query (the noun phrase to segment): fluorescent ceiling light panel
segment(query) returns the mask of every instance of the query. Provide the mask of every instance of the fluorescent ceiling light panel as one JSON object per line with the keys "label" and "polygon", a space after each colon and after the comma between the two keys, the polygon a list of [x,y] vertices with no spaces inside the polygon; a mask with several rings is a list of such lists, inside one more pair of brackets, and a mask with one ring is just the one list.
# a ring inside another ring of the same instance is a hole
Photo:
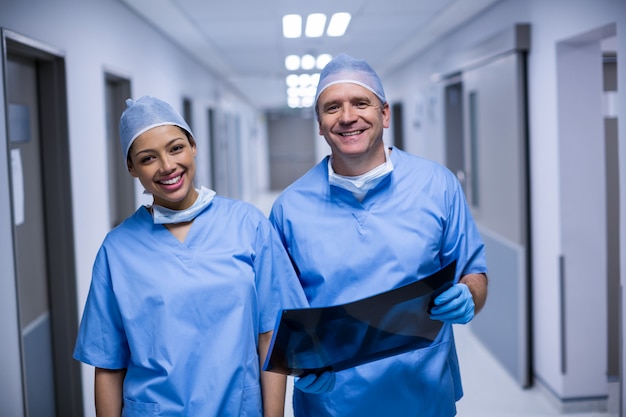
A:
{"label": "fluorescent ceiling light panel", "polygon": [[285,59],[285,68],[290,71],[294,71],[299,69],[300,67],[300,57],[297,55],[288,55]]}
{"label": "fluorescent ceiling light panel", "polygon": [[305,35],[308,37],[321,37],[324,33],[325,26],[327,18],[325,14],[321,13],[312,13],[307,16],[305,31]]}
{"label": "fluorescent ceiling light panel", "polygon": [[300,107],[301,100],[300,99],[298,96],[289,96],[288,99],[288,106],[291,108],[296,108]]}
{"label": "fluorescent ceiling light panel", "polygon": [[327,31],[327,35],[333,37],[343,36],[346,31],[351,19],[350,13],[341,12],[333,14],[330,20]]}
{"label": "fluorescent ceiling light panel", "polygon": [[308,74],[304,73],[299,75],[299,86],[304,87],[309,86],[310,84],[311,76]]}
{"label": "fluorescent ceiling light panel", "polygon": [[329,54],[320,54],[316,59],[316,68],[321,70],[322,69],[332,60],[332,56]]}
{"label": "fluorescent ceiling light panel", "polygon": [[342,12],[333,14],[330,20],[327,31],[327,35],[333,37],[338,37],[344,35],[350,22],[351,18],[350,13]]}
{"label": "fluorescent ceiling light panel", "polygon": [[301,66],[303,70],[310,70],[314,68],[316,64],[316,58],[309,54],[307,54],[302,56],[301,62]]}
{"label": "fluorescent ceiling light panel", "polygon": [[303,97],[301,101],[303,107],[310,107],[312,106],[314,101],[314,97],[306,96],[307,97]]}
{"label": "fluorescent ceiling light panel", "polygon": [[291,74],[286,77],[286,83],[288,87],[297,87],[299,84],[300,83],[300,79],[298,75],[296,74]]}
{"label": "fluorescent ceiling light panel", "polygon": [[291,14],[283,16],[283,36],[286,38],[299,38],[302,34],[302,16],[295,14]]}

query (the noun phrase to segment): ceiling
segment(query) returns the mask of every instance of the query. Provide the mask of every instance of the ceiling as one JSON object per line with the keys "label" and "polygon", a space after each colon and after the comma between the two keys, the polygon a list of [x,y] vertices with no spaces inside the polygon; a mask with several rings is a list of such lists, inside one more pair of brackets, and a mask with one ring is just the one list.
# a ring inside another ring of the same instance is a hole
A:
{"label": "ceiling", "polygon": [[[302,0],[120,0],[174,41],[219,77],[241,93],[254,107],[261,109],[286,109],[286,77],[289,73],[284,66],[284,58],[291,53],[296,55],[328,53],[334,55],[344,52],[357,58],[366,59],[377,71],[381,77],[413,57],[459,25],[475,16],[499,0]],[[304,17],[312,12],[321,12],[330,15],[336,12],[349,12],[353,16],[345,36],[340,38],[327,37],[315,38],[284,39],[282,35],[282,16],[286,14],[300,14]]]}

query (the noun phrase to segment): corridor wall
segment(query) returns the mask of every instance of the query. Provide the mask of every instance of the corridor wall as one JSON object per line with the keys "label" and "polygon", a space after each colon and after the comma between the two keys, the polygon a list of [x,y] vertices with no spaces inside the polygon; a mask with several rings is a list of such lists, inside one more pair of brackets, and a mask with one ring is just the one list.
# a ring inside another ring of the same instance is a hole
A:
{"label": "corridor wall", "polygon": [[[560,43],[567,41],[577,42],[596,33],[598,44],[604,36],[616,36],[618,67],[622,66],[626,52],[626,2],[618,0],[555,0],[547,2],[540,0],[504,0],[403,64],[382,74],[387,94],[393,102],[401,101],[406,109],[404,130],[405,146],[411,152],[445,163],[445,133],[443,124],[442,85],[436,75],[448,73],[462,62],[454,61],[468,49],[494,34],[520,23],[528,23],[531,28],[531,46],[528,61],[528,109],[532,267],[531,274],[533,380],[543,387],[562,409],[605,408],[609,389],[606,381],[599,383],[599,376],[606,372],[602,356],[606,354],[606,342],[602,319],[603,278],[589,275],[587,282],[562,281],[560,262],[564,248],[562,237],[574,230],[563,230],[561,198],[559,163],[559,147],[562,140],[562,110],[559,106],[558,52]],[[619,146],[621,242],[626,242],[624,197],[626,193],[626,147]],[[626,71],[619,70],[616,108],[624,110],[626,104]],[[626,141],[626,117],[622,114],[619,119],[619,143]],[[593,367],[594,377],[584,378],[582,370],[590,361],[598,366]],[[625,245],[621,244],[622,288],[624,292]],[[570,308],[580,308],[580,316],[569,310],[561,311],[565,304]],[[601,62],[599,49],[596,54],[598,69]],[[569,321],[563,326],[563,314]],[[602,92],[597,92],[600,105]],[[579,169],[595,169],[580,165]],[[588,263],[598,262],[588,257]],[[622,327],[626,321],[622,315]]]}

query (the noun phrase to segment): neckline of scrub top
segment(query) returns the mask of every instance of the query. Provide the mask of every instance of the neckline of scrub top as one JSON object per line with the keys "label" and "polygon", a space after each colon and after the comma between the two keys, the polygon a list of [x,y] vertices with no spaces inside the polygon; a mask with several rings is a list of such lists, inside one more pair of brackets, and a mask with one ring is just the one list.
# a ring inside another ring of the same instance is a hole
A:
{"label": "neckline of scrub top", "polygon": [[193,252],[192,245],[195,238],[197,229],[202,227],[197,224],[201,223],[205,212],[214,204],[212,202],[194,218],[186,235],[184,241],[181,242],[170,230],[168,230],[165,224],[154,224],[152,215],[148,209],[144,206],[145,210],[142,211],[142,221],[146,222],[148,227],[152,229],[151,235],[155,239],[167,242],[171,239],[175,243],[177,247],[184,250],[188,253]]}

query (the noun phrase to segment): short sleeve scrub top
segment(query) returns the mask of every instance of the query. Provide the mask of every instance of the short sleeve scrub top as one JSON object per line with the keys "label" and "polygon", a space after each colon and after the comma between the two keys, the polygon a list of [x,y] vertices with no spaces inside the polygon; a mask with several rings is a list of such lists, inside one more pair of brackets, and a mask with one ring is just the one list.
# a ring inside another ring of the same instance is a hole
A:
{"label": "short sleeve scrub top", "polygon": [[[456,177],[443,166],[393,148],[390,155],[394,170],[359,202],[350,192],[329,184],[326,158],[283,192],[275,202],[270,217],[293,261],[311,307],[319,307],[341,304],[367,297],[425,278],[453,261],[457,261],[457,281],[462,274],[487,272],[484,247]],[[433,346],[337,372],[335,388],[326,394],[310,394],[294,390],[295,417],[343,416],[448,417],[456,414],[455,402],[463,396],[451,325],[445,324]]]}
{"label": "short sleeve scrub top", "polygon": [[184,242],[180,242],[162,225],[155,225],[148,210],[144,206],[107,235],[97,255],[93,268],[92,280],[74,352],[76,359],[99,368],[112,369],[127,369],[123,390],[123,416],[262,416],[259,357],[257,352],[258,334],[273,330],[280,309],[308,306],[289,259],[270,223],[260,211],[246,203],[215,196],[211,204],[196,217]]}

